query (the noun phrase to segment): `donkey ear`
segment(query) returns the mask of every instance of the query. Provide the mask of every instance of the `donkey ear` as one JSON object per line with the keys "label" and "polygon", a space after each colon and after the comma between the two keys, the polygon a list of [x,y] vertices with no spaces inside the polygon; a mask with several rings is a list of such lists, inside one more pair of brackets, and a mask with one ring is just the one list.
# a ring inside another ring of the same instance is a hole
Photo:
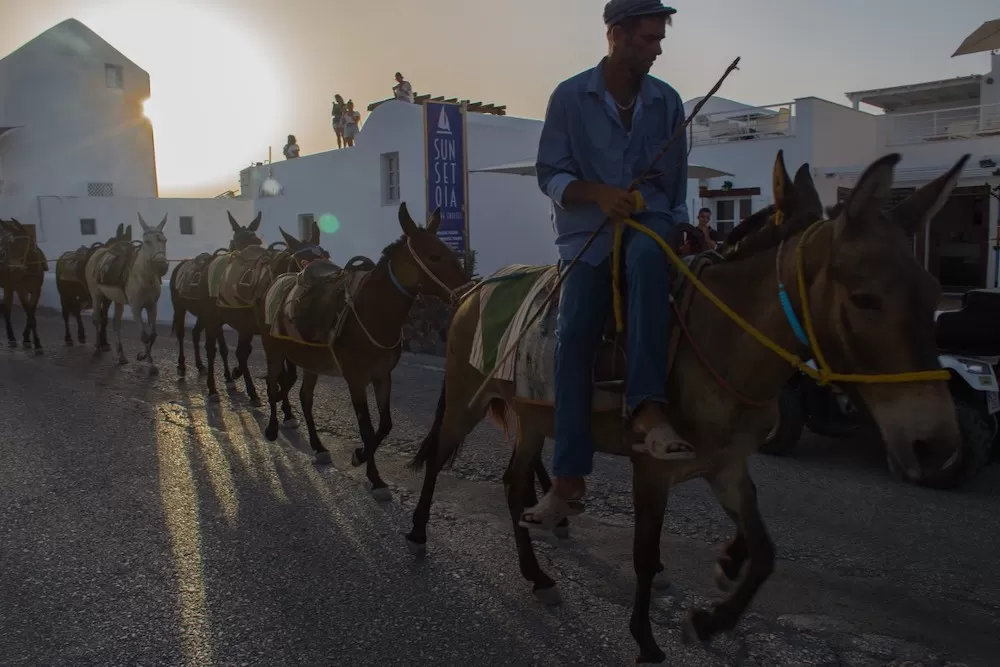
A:
{"label": "donkey ear", "polygon": [[302,242],[287,233],[281,228],[279,226],[279,231],[285,242],[287,246],[292,253],[297,252],[302,246]]}
{"label": "donkey ear", "polygon": [[804,163],[796,173],[793,181],[798,203],[801,207],[803,212],[814,215],[820,218],[823,216],[823,206],[811,174],[810,163]]}
{"label": "donkey ear", "polygon": [[427,225],[427,231],[431,233],[436,235],[440,224],[441,216],[441,208],[439,207],[434,210],[431,216],[430,220]]}
{"label": "donkey ear", "polygon": [[892,218],[903,227],[904,231],[909,235],[915,234],[939,212],[956,186],[964,167],[971,155],[966,153],[949,171],[931,182],[919,188],[892,210]]}
{"label": "donkey ear", "polygon": [[256,232],[259,228],[262,218],[262,211],[260,211],[253,220],[248,226],[247,229],[252,232]]}
{"label": "donkey ear", "polygon": [[142,213],[137,213],[140,225],[144,232],[146,232],[150,231],[150,228],[144,220],[141,214]]}
{"label": "donkey ear", "polygon": [[133,236],[132,226],[130,225],[125,229],[124,238],[127,242],[131,243]]}
{"label": "donkey ear", "polygon": [[790,176],[787,171],[783,157],[783,150],[779,150],[776,156],[772,176],[772,188],[774,204],[777,211],[784,213],[793,209],[794,205],[794,185]]}
{"label": "donkey ear", "polygon": [[163,218],[157,227],[157,231],[162,232],[165,227],[166,223],[167,223],[168,215],[165,214]]}
{"label": "donkey ear", "polygon": [[317,222],[314,219],[311,224],[309,244],[314,246],[318,246],[320,242],[321,231]]}
{"label": "donkey ear", "polygon": [[235,233],[239,232],[242,228],[232,215],[231,212],[227,211],[228,220],[231,226],[232,231]]}
{"label": "donkey ear", "polygon": [[418,230],[418,226],[417,225],[408,212],[405,202],[400,204],[398,213],[398,217],[401,228],[405,235],[409,237],[415,235]]}
{"label": "donkey ear", "polygon": [[115,238],[121,238],[124,234],[124,223],[119,223],[116,229]]}
{"label": "donkey ear", "polygon": [[872,215],[883,209],[890,200],[895,166],[902,157],[897,153],[892,153],[876,160],[863,173],[844,204],[838,224],[837,235],[846,231],[856,231],[863,232],[872,219]]}

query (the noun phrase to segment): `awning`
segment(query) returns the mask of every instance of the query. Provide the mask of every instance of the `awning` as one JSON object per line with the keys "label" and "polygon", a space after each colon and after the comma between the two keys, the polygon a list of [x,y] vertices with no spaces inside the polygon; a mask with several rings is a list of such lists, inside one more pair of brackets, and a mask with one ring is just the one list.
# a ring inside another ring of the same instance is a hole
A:
{"label": "awning", "polygon": [[[525,160],[517,162],[477,169],[469,170],[475,173],[501,173],[525,176],[536,176],[535,160]],[[688,164],[688,175],[689,179],[703,179],[734,175],[730,173],[709,167],[691,164]]]}
{"label": "awning", "polygon": [[996,50],[1000,50],[1000,19],[995,19],[990,21],[985,22],[977,29],[965,39],[952,56],[952,57]]}

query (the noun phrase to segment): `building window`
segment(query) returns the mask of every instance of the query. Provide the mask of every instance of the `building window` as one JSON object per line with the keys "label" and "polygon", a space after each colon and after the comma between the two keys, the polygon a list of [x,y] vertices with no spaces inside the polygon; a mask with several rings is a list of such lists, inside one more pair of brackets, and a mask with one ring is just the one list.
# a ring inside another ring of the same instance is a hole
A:
{"label": "building window", "polygon": [[388,206],[400,203],[400,187],[399,156],[398,152],[381,154],[382,206]]}
{"label": "building window", "polygon": [[192,216],[179,216],[179,222],[180,234],[185,235],[194,235],[194,224]]}
{"label": "building window", "polygon": [[82,218],[80,221],[80,233],[84,236],[92,236],[97,234],[96,225],[96,219],[92,218]]}
{"label": "building window", "polygon": [[87,192],[89,197],[113,197],[113,183],[87,183]]}
{"label": "building window", "polygon": [[298,235],[300,240],[308,240],[311,236],[314,219],[314,215],[310,213],[306,214],[298,214],[298,221],[299,233]]}
{"label": "building window", "polygon": [[123,89],[124,87],[124,78],[123,67],[121,66],[110,64],[105,64],[105,70],[106,88]]}
{"label": "building window", "polygon": [[722,237],[726,237],[738,223],[751,215],[752,211],[752,197],[742,198],[715,199],[715,209],[714,220],[716,229]]}

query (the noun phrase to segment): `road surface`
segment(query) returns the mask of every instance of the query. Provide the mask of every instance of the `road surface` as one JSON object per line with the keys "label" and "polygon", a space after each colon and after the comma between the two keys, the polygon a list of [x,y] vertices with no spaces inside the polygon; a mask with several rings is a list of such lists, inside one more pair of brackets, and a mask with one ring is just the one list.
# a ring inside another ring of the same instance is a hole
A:
{"label": "road surface", "polygon": [[[553,610],[537,605],[519,571],[499,480],[509,452],[500,434],[486,424],[473,434],[453,470],[442,475],[430,524],[427,559],[416,563],[403,544],[421,480],[404,467],[431,422],[441,379],[441,359],[405,355],[394,377],[394,429],[378,458],[395,500],[380,506],[367,493],[362,470],[350,468],[348,451],[358,440],[354,415],[341,380],[322,380],[317,395],[317,420],[334,465],[314,467],[303,434],[288,432],[272,445],[261,437],[262,412],[248,408],[242,387],[208,408],[188,350],[189,379],[179,384],[175,374],[176,343],[163,336],[157,341],[158,379],[147,378],[143,362],[117,368],[110,353],[94,361],[89,347],[63,348],[61,320],[41,318],[44,357],[22,350],[0,349],[0,407],[4,422],[0,447],[0,665],[630,665],[637,651],[627,629],[632,593],[629,462],[599,455],[587,514],[574,521],[571,540],[535,539],[541,563],[559,584],[565,604]],[[763,513],[777,548],[777,569],[736,631],[703,648],[682,646],[677,621],[689,605],[716,597],[711,578],[714,557],[733,527],[699,481],[683,486],[671,497],[663,550],[672,588],[653,602],[654,630],[672,665],[995,665],[1000,651],[1000,519],[1000,466],[992,466],[973,489],[962,493],[921,490],[888,479],[875,445],[809,437],[792,459],[756,457],[751,461]],[[126,323],[129,358],[139,350],[137,326]],[[252,357],[255,376],[263,372],[260,349]]]}

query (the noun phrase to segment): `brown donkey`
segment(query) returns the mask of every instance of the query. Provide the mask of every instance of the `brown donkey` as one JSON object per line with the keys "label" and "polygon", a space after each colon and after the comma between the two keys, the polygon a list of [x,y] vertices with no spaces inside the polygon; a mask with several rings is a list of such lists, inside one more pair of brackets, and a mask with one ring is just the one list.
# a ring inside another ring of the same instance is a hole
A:
{"label": "brown donkey", "polygon": [[[469,285],[469,277],[456,256],[437,235],[441,210],[435,211],[425,229],[417,226],[402,203],[398,213],[403,236],[385,248],[377,264],[366,258],[355,258],[343,269],[326,262],[313,262],[296,276],[284,276],[275,281],[268,293],[261,335],[267,359],[270,418],[264,437],[273,442],[277,437],[276,401],[287,389],[284,383],[279,387],[280,376],[287,361],[303,370],[300,399],[309,434],[310,444],[319,463],[330,463],[330,455],[318,437],[313,415],[313,396],[319,375],[340,376],[347,382],[363,445],[353,451],[353,465],[367,464],[366,472],[375,498],[384,502],[392,498],[375,465],[375,452],[392,428],[390,409],[391,375],[401,356],[401,331],[417,294],[433,295],[453,303],[458,292]],[[379,430],[373,430],[368,407],[367,388],[372,384],[379,413]]]}
{"label": "brown donkey", "polygon": [[[775,207],[763,216],[771,220],[741,242],[746,249],[721,262],[703,262],[694,268],[707,288],[771,341],[807,360],[814,352],[796,338],[792,323],[803,318],[803,296],[807,296],[819,346],[835,372],[890,375],[939,368],[932,326],[940,288],[914,258],[907,240],[927,223],[951,192],[968,157],[886,213],[898,153],[881,158],[867,168],[837,219],[821,220],[822,208],[806,166],[793,185],[779,153],[774,169]],[[666,462],[632,454],[630,432],[621,418],[621,398],[598,386],[590,423],[599,450],[632,458],[635,523],[633,558],[638,582],[629,628],[640,649],[639,662],[660,663],[666,657],[655,641],[649,619],[651,585],[660,568],[660,540],[670,487],[692,479],[704,478],[738,530],[717,562],[717,575],[732,593],[708,610],[692,609],[684,620],[685,638],[703,640],[735,626],[757,591],[773,571],[774,549],[758,510],[756,489],[745,464],[773,424],[776,397],[794,370],[786,361],[765,349],[703,295],[681,286],[674,290],[685,335],[677,341],[668,378],[669,418],[697,451],[695,460]],[[488,411],[503,424],[511,411],[517,422],[516,448],[504,478],[522,573],[541,602],[555,604],[560,600],[553,580],[539,567],[528,532],[518,522],[534,491],[529,488],[531,468],[553,426],[551,367],[555,310],[529,330],[516,361],[514,380],[493,379],[479,402],[468,405],[486,376],[471,363],[481,316],[479,293],[462,303],[450,328],[445,378],[433,426],[412,463],[428,466],[407,542],[414,553],[424,553],[431,500],[438,473]],[[946,382],[860,384],[852,387],[879,425],[889,454],[911,478],[929,482],[954,474],[961,465],[961,439]],[[788,285],[789,307],[795,315],[786,315],[778,299],[780,284]],[[798,255],[801,251],[804,294],[798,290]],[[609,377],[599,354],[594,377]]]}
{"label": "brown donkey", "polygon": [[[78,340],[81,344],[86,342],[85,328],[82,319],[82,310],[92,307],[91,296],[86,280],[85,270],[87,262],[96,250],[118,243],[131,244],[132,238],[131,225],[126,230],[124,224],[119,223],[116,234],[105,243],[97,242],[88,247],[82,246],[76,250],[64,252],[56,261],[56,285],[60,299],[61,311],[64,322],[66,346],[74,345],[69,324],[70,317],[76,317]],[[106,351],[110,350],[110,345],[106,339],[106,326],[99,331],[100,344]],[[107,310],[110,306],[110,302],[106,300],[102,316],[102,322],[107,323]]]}
{"label": "brown donkey", "polygon": [[31,232],[15,219],[8,221],[0,220],[0,287],[4,292],[1,306],[10,348],[17,348],[17,343],[11,323],[11,312],[15,293],[25,313],[26,322],[23,334],[23,347],[27,349],[33,346],[36,355],[42,355],[42,349],[37,330],[36,311],[44,282],[44,275],[48,270],[47,260]]}
{"label": "brown donkey", "polygon": [[[285,242],[272,243],[268,248],[253,246],[218,257],[209,264],[209,294],[212,305],[210,318],[205,324],[208,367],[208,401],[219,401],[214,376],[215,345],[222,336],[222,326],[227,325],[236,330],[238,337],[236,355],[239,367],[233,377],[244,377],[249,402],[257,408],[262,404],[255,388],[247,363],[252,350],[252,338],[259,334],[259,322],[263,320],[262,309],[265,295],[275,278],[285,273],[299,271],[299,261],[329,258],[329,254],[319,246],[320,232],[318,225],[314,221],[309,240],[299,241],[280,230]],[[289,429],[297,426],[287,399],[283,401],[284,423]],[[282,378],[290,387],[295,381],[295,370],[289,366]]]}
{"label": "brown donkey", "polygon": [[[261,223],[261,213],[246,227],[240,225],[228,210],[228,220],[234,235],[228,249],[219,248],[213,253],[201,253],[194,258],[183,260],[177,264],[170,277],[170,292],[173,311],[172,333],[178,340],[178,353],[177,372],[180,379],[186,376],[186,362],[184,350],[185,316],[189,311],[197,319],[192,331],[192,340],[195,356],[196,369],[199,375],[205,375],[206,370],[202,362],[199,346],[201,333],[206,323],[214,317],[214,300],[209,297],[208,265],[218,257],[228,252],[240,251],[253,246],[259,246],[263,243],[256,233]],[[224,336],[218,336],[218,347],[222,357],[225,383],[229,386],[236,384],[229,367],[228,350]]]}

